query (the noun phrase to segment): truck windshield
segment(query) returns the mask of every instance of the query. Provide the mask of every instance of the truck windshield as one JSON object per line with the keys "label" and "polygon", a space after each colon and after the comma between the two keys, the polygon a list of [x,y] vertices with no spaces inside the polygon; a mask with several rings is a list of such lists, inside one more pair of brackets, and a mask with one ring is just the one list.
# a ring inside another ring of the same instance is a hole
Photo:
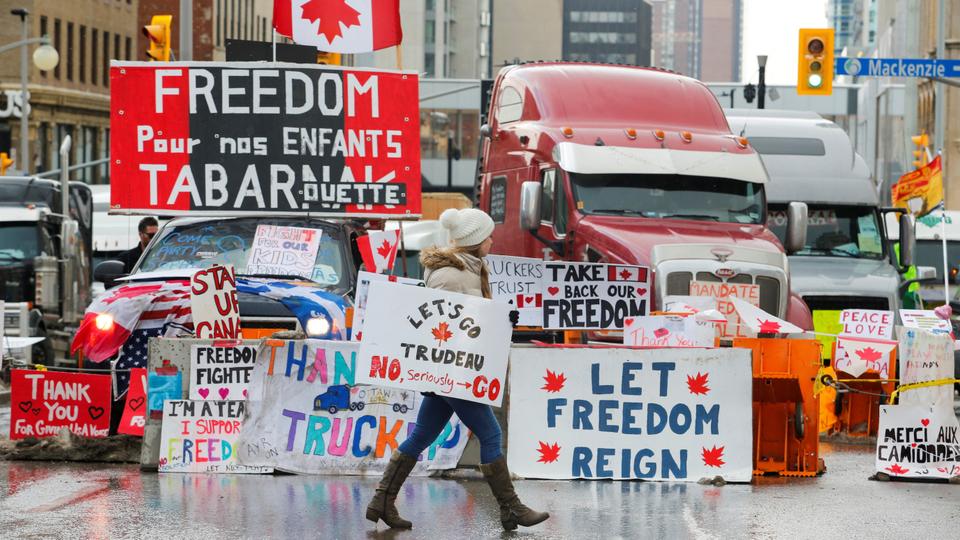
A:
{"label": "truck windshield", "polygon": [[661,219],[686,219],[749,224],[762,224],[764,202],[763,185],[724,178],[677,175],[619,174],[595,174],[569,173],[578,210],[586,214],[609,215],[631,215]]}
{"label": "truck windshield", "polygon": [[342,241],[338,230],[298,220],[277,218],[273,219],[237,219],[166,226],[148,250],[136,272],[145,272],[184,269],[206,268],[218,264],[233,264],[238,275],[252,275],[247,272],[247,263],[257,228],[259,224],[313,228],[322,230],[320,243],[313,270],[312,280],[322,285],[337,286],[344,277],[345,266],[341,249]]}
{"label": "truck windshield", "polygon": [[[833,206],[812,205],[808,207],[808,228],[806,247],[793,255],[808,256],[828,256],[873,259],[881,259],[884,255],[883,244],[876,209],[868,206]],[[783,242],[785,238],[787,225],[786,205],[770,205],[767,225]]]}
{"label": "truck windshield", "polygon": [[13,224],[0,225],[0,265],[8,264],[25,260],[31,260],[40,254],[38,231],[36,224],[23,225]]}

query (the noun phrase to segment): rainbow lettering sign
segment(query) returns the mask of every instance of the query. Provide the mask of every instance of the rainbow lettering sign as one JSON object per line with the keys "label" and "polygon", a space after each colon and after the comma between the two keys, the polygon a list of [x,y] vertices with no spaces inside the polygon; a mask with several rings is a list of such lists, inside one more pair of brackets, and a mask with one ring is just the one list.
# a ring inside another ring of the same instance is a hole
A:
{"label": "rainbow lettering sign", "polygon": [[158,472],[257,473],[270,473],[273,469],[263,466],[252,466],[240,464],[237,459],[236,442],[240,432],[245,405],[243,401],[214,401],[168,400],[164,402],[164,414],[161,429],[161,442]]}

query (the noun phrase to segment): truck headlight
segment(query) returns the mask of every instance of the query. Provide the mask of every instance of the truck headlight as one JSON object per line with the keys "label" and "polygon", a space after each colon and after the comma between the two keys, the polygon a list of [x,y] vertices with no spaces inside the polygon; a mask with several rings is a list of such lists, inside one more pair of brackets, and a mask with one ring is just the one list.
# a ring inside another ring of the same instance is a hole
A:
{"label": "truck headlight", "polygon": [[308,336],[314,337],[325,336],[328,334],[331,328],[330,322],[325,317],[313,317],[307,321],[305,330]]}
{"label": "truck headlight", "polygon": [[96,316],[95,320],[95,324],[98,330],[103,331],[109,331],[113,329],[114,323],[114,319],[112,315],[108,313],[101,313]]}

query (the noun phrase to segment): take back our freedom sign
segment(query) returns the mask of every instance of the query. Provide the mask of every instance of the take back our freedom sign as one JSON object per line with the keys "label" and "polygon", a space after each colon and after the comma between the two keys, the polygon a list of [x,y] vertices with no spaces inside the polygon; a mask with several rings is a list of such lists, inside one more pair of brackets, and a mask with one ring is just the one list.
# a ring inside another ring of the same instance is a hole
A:
{"label": "take back our freedom sign", "polygon": [[112,62],[111,67],[111,177],[111,211],[115,213],[208,216],[232,216],[247,214],[383,217],[411,217],[421,214],[418,81],[416,73],[294,64],[175,62]]}
{"label": "take back our freedom sign", "polygon": [[623,329],[628,318],[647,315],[649,311],[650,275],[647,267],[595,263],[570,262],[544,262],[543,283],[543,328],[559,330],[590,330]]}

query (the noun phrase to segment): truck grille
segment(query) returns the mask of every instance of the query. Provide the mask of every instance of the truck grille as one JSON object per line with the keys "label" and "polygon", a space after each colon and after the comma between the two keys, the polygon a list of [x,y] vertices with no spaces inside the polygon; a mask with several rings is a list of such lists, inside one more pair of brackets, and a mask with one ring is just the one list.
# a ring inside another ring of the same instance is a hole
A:
{"label": "truck grille", "polygon": [[888,298],[878,297],[846,296],[805,296],[804,299],[811,311],[816,310],[870,309],[875,310],[890,310]]}
{"label": "truck grille", "polygon": [[[719,277],[709,272],[697,272],[695,281],[708,282],[717,282],[741,284],[755,284],[759,285],[760,308],[771,314],[780,314],[779,306],[780,292],[780,283],[777,279],[767,276],[753,276],[749,274],[741,274],[725,279]],[[688,295],[690,283],[693,279],[693,272],[672,272],[666,277],[667,290],[666,295]]]}

